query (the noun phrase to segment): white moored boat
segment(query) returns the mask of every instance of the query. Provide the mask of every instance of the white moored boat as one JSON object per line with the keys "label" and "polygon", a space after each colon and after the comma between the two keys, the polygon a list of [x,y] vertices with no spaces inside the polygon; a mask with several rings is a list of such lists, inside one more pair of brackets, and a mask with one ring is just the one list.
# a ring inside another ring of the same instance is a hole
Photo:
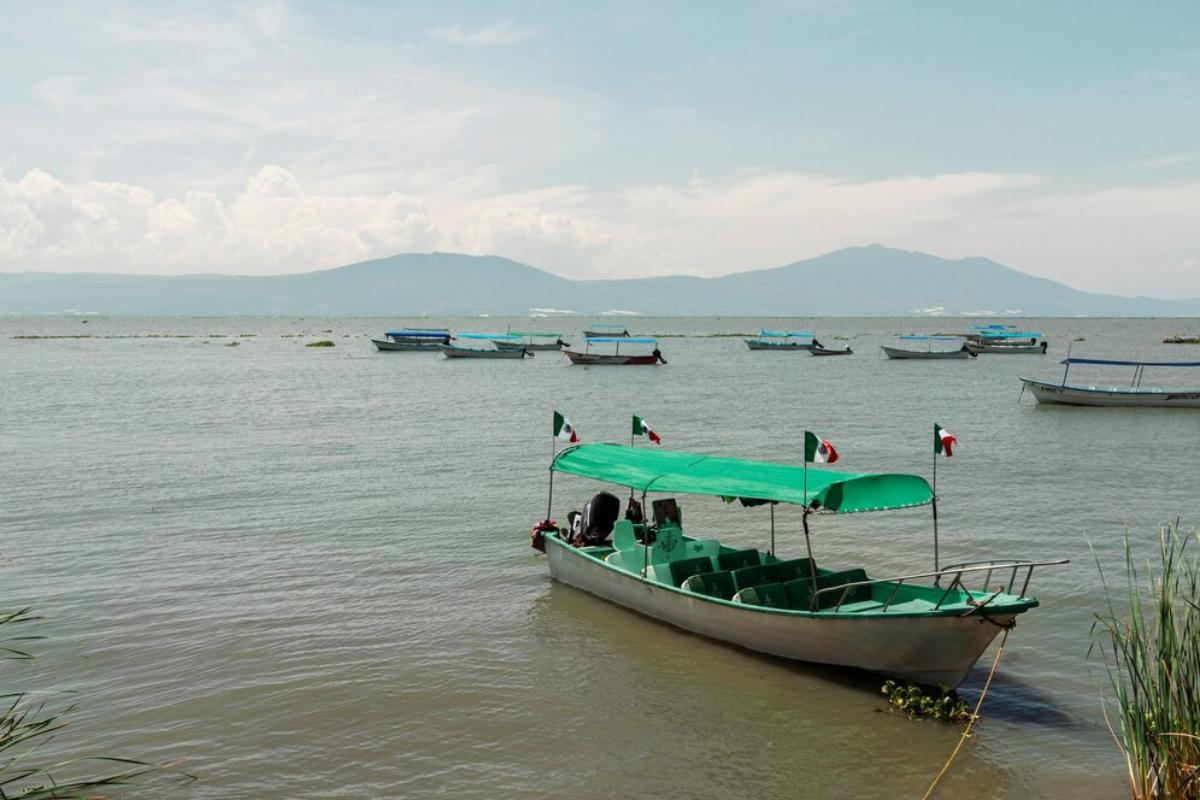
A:
{"label": "white moored boat", "polygon": [[449,344],[453,338],[448,329],[406,329],[387,331],[385,340],[371,339],[378,350],[388,352],[438,352],[440,345]]}
{"label": "white moored boat", "polygon": [[[561,334],[554,332],[511,332],[501,337],[497,336],[491,340],[498,349],[509,350],[525,349],[529,351],[556,351],[571,345],[561,338]],[[554,338],[551,342],[543,341],[548,338]]]}
{"label": "white moored boat", "polygon": [[1046,354],[1048,345],[1040,332],[1020,331],[1011,325],[989,325],[987,326],[972,326],[972,332],[965,336],[966,346],[972,354]]}
{"label": "white moored boat", "polygon": [[[957,565],[918,574],[872,579],[862,569],[838,570],[821,567],[811,558],[782,559],[772,547],[766,551],[728,547],[716,540],[685,537],[674,498],[654,501],[655,525],[639,525],[615,518],[621,501],[604,492],[586,505],[577,533],[558,528],[548,520],[535,527],[533,545],[547,554],[551,578],[678,627],[759,652],[791,659],[857,668],[934,685],[958,686],[994,637],[1039,602],[1025,595],[1034,567],[1066,562],[1010,560]],[[556,456],[551,468],[551,502],[555,472],[592,478],[641,491],[644,508],[647,491],[737,497],[745,504],[788,503],[802,506],[806,540],[810,514],[886,510],[932,504],[930,484],[914,475],[843,473],[779,464],[598,443],[572,446]],[[592,509],[614,506],[607,519]]]}
{"label": "white moored boat", "polygon": [[777,351],[807,351],[820,344],[816,342],[814,333],[798,331],[777,331],[762,329],[758,337],[743,340],[750,350]]}
{"label": "white moored boat", "polygon": [[[1200,361],[1186,362],[1163,362],[1075,358],[1069,357],[1060,362],[1065,365],[1062,380],[1058,383],[1022,378],[1023,391],[1029,390],[1038,403],[1088,406],[1181,408],[1200,408],[1200,387],[1192,388],[1169,389],[1141,386],[1145,367],[1200,367]],[[1134,367],[1132,383],[1127,387],[1067,384],[1068,373],[1072,364]]]}
{"label": "white moored boat", "polygon": [[[881,349],[888,359],[897,360],[958,360],[970,358],[975,356],[964,342],[961,337],[941,336],[904,335],[897,338],[906,343],[920,341],[926,341],[925,349],[906,347],[893,347],[881,345]],[[946,350],[934,350],[931,344],[936,341],[956,342],[960,344],[959,348]]]}

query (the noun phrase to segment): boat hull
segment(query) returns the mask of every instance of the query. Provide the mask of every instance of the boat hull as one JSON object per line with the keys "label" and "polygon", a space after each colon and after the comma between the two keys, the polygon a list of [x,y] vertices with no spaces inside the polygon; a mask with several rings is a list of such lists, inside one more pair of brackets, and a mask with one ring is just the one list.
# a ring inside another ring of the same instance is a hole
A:
{"label": "boat hull", "polygon": [[855,668],[931,685],[957,686],[967,675],[990,642],[1015,615],[977,616],[865,616],[790,613],[714,600],[625,573],[564,543],[549,535],[545,540],[551,578],[676,627],[753,651],[793,660]]}
{"label": "boat hull", "polygon": [[439,352],[441,346],[441,342],[425,343],[419,343],[372,339],[372,341],[379,351],[388,352]]}
{"label": "boat hull", "polygon": [[785,351],[804,351],[812,349],[812,345],[803,343],[774,343],[751,339],[745,339],[744,341],[750,350]]}
{"label": "boat hull", "polygon": [[850,355],[854,353],[851,348],[848,346],[842,349],[836,349],[813,347],[808,350],[814,356],[829,356]]}
{"label": "boat hull", "polygon": [[1102,407],[1200,408],[1200,390],[1137,390],[1133,389],[1088,387],[1056,384],[1021,378],[1023,385],[1039,403]]}
{"label": "boat hull", "polygon": [[880,346],[884,353],[889,359],[900,360],[957,360],[968,359],[971,355],[969,351],[963,349],[944,351],[917,351],[885,346]]}
{"label": "boat hull", "polygon": [[549,351],[557,351],[566,346],[570,345],[567,343],[536,343],[532,344],[524,343],[517,343],[499,340],[492,340],[498,350],[519,350],[524,349],[530,351],[544,352]]}
{"label": "boat hull", "polygon": [[447,345],[442,345],[438,347],[446,358],[463,358],[496,360],[497,359],[522,359],[529,355],[524,349],[510,350],[490,350],[470,348],[464,348]]}
{"label": "boat hull", "polygon": [[980,354],[1045,354],[1043,347],[1039,344],[1012,345],[992,344],[984,344],[968,342],[967,347],[971,353]]}
{"label": "boat hull", "polygon": [[584,330],[582,335],[586,338],[613,337],[628,338],[630,334],[627,329],[616,332],[599,330]]}
{"label": "boat hull", "polygon": [[659,360],[657,356],[651,354],[639,355],[604,354],[594,353],[581,353],[570,350],[561,350],[570,360],[572,364],[581,365],[656,365]]}

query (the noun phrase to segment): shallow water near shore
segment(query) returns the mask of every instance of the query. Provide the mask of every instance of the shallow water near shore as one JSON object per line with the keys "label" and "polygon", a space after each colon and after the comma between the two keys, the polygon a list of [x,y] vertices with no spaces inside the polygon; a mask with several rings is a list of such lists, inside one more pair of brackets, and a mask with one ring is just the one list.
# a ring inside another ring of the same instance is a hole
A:
{"label": "shallow water near shore", "polygon": [[[1090,625],[1105,603],[1089,540],[1111,579],[1121,575],[1121,535],[1128,526],[1148,556],[1163,522],[1198,523],[1200,411],[1034,406],[1016,376],[1059,378],[1068,341],[1079,356],[1196,360],[1192,348],[1161,344],[1163,335],[1195,332],[1195,320],[1027,320],[1052,341],[1049,356],[987,356],[965,361],[887,362],[877,349],[897,334],[961,330],[971,321],[911,319],[634,319],[632,332],[659,336],[668,365],[654,368],[581,368],[552,351],[524,361],[451,361],[430,354],[376,353],[368,337],[404,323],[487,331],[529,327],[529,319],[0,318],[0,449],[5,475],[0,502],[0,605],[39,611],[37,660],[3,667],[4,688],[71,689],[82,707],[56,745],[74,754],[119,755],[172,764],[198,779],[171,785],[172,797],[775,797],[921,794],[957,742],[958,729],[886,711],[880,677],[772,660],[692,636],[548,580],[545,560],[528,547],[528,528],[545,514],[551,410],[567,412],[586,441],[627,441],[631,413],[644,415],[672,448],[799,463],[806,427],[835,442],[846,470],[930,473],[933,422],[958,435],[956,456],[938,463],[942,562],[1008,557],[1072,559],[1070,565],[1034,574],[1031,591],[1043,605],[1022,617],[1008,641],[976,735],[956,761],[941,797],[1126,797],[1122,761],[1099,712],[1104,667],[1086,662]],[[884,576],[933,566],[929,509],[815,520],[814,549],[818,562]],[[768,511],[681,496],[686,532],[748,547],[768,544]],[[854,346],[849,358],[749,351],[734,334],[766,327],[815,330],[826,344]],[[600,485],[567,476],[556,481],[553,516],[581,506]],[[797,556],[804,550],[799,514],[782,507],[777,513],[778,551]],[[1127,384],[1128,371],[1099,369],[1071,375],[1095,384]],[[961,691],[973,703],[992,661],[990,649]],[[1200,376],[1147,371],[1146,383],[1200,384]],[[575,340],[586,319],[537,320]],[[161,782],[128,796],[164,796]]]}

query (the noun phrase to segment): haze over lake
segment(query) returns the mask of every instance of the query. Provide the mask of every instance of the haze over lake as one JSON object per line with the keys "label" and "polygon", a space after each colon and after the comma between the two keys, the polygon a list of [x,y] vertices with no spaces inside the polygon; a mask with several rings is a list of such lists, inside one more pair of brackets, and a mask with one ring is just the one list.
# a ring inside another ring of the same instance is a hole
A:
{"label": "haze over lake", "polygon": [[[1088,541],[1110,575],[1119,572],[1121,536],[1127,528],[1147,554],[1165,520],[1196,524],[1196,414],[1188,411],[1053,408],[1018,400],[1018,376],[1055,377],[1069,341],[1075,354],[1170,359],[1191,351],[1160,344],[1195,321],[1042,319],[1027,322],[1052,342],[1048,356],[986,356],[962,362],[888,362],[876,350],[897,334],[957,330],[974,321],[861,318],[640,318],[628,320],[634,333],[660,335],[667,367],[613,370],[572,367],[556,352],[517,362],[455,362],[428,354],[377,354],[367,338],[402,324],[499,331],[530,326],[527,318],[98,318],[0,317],[5,488],[0,514],[5,596],[44,615],[38,659],[15,667],[23,685],[79,690],[82,707],[70,732],[72,749],[176,764],[199,779],[170,789],[180,798],[280,797],[784,797],[921,794],[956,742],[958,729],[881,711],[880,677],[781,663],[682,633],[548,580],[545,560],[528,547],[528,530],[544,513],[552,410],[567,412],[586,441],[627,441],[630,413],[645,415],[671,448],[799,463],[805,427],[836,442],[844,470],[929,473],[931,425],[941,423],[960,439],[954,458],[938,464],[943,562],[994,557],[1071,558],[1071,565],[1035,574],[1031,590],[1043,605],[1022,617],[1009,640],[979,728],[944,784],[944,796],[1124,797],[1121,759],[1100,717],[1101,666],[1086,662],[1092,616],[1104,603]],[[929,509],[815,520],[814,549],[822,562],[892,575],[932,566]],[[768,512],[683,495],[686,531],[749,547],[768,541]],[[828,344],[852,344],[856,355],[834,359],[750,351],[732,334],[765,328],[813,330]],[[582,505],[599,485],[563,476],[555,491],[555,519]],[[802,555],[799,514],[777,511],[779,552]],[[990,649],[962,691],[973,702],[991,659]],[[582,321],[537,320],[575,340]],[[1096,372],[1097,383],[1128,381],[1125,373]],[[157,787],[132,789],[130,797],[162,797]],[[303,348],[318,338],[335,341],[334,348]]]}

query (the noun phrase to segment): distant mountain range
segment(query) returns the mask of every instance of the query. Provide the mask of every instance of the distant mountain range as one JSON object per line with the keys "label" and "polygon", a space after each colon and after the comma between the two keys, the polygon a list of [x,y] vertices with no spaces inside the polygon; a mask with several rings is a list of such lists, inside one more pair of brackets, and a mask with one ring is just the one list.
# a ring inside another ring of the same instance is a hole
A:
{"label": "distant mountain range", "polygon": [[100,314],[159,315],[292,315],[377,316],[526,315],[535,310],[568,311],[589,315],[618,310],[647,315],[732,316],[894,316],[906,315],[989,316],[1200,316],[1200,299],[1167,300],[1088,293],[978,257],[954,260],[873,245],[848,248],[775,268],[742,272],[718,278],[674,277],[616,280],[570,280],[505,258],[444,253],[404,254],[321,271],[266,277],[212,275],[146,276],[90,273],[0,273],[0,313],[44,314],[73,311]]}

